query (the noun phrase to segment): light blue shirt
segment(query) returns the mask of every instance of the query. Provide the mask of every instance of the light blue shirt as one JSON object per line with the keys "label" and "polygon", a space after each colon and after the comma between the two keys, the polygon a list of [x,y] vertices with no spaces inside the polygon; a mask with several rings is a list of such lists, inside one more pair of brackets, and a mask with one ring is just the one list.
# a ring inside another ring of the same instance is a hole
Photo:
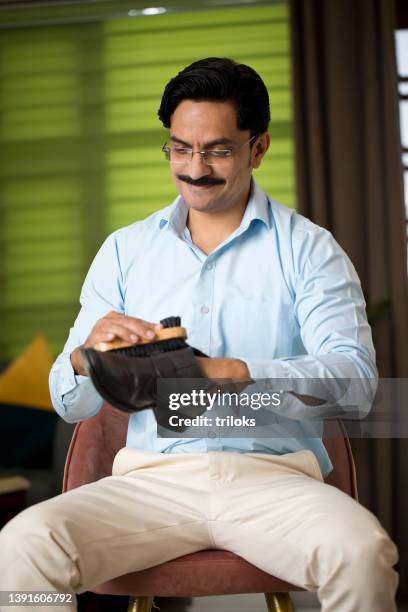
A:
{"label": "light blue shirt", "polygon": [[[85,279],[80,297],[81,307],[64,348],[54,364],[50,374],[51,397],[56,411],[68,422],[80,421],[97,414],[103,402],[87,377],[74,375],[69,354],[86,339],[96,321],[112,310],[154,322],[171,315],[179,315],[188,331],[188,343],[212,357],[234,357],[245,361],[253,379],[286,379],[290,384],[297,379],[360,379],[363,391],[363,412],[367,412],[377,384],[375,355],[361,287],[353,265],[328,231],[314,224],[294,211],[268,198],[253,181],[251,194],[240,226],[207,257],[193,242],[186,226],[187,208],[180,196],[169,206],[145,219],[116,231],[107,238],[97,254]],[[309,449],[315,453],[324,476],[333,468],[321,439],[321,422],[310,435],[251,438],[207,438],[169,439],[157,437],[156,421],[151,409],[130,414],[127,446],[163,452],[200,452],[217,451],[258,452],[279,454]],[[280,406],[281,413],[291,419],[306,417],[314,409],[293,398]]]}

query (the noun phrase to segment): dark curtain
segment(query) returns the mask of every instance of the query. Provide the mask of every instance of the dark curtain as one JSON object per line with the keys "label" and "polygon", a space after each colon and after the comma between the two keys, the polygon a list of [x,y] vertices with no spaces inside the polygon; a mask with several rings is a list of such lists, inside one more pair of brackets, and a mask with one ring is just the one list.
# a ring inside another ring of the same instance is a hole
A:
{"label": "dark curtain", "polygon": [[[313,221],[329,229],[352,260],[360,277],[365,295],[377,353],[377,362],[381,377],[408,377],[408,306],[406,238],[394,39],[395,8],[392,0],[290,0],[292,37],[297,179],[298,185],[298,210]],[[408,528],[405,523],[408,516],[408,440],[387,439],[352,440],[358,475],[360,501],[377,515],[400,548],[400,595],[408,595]]]}

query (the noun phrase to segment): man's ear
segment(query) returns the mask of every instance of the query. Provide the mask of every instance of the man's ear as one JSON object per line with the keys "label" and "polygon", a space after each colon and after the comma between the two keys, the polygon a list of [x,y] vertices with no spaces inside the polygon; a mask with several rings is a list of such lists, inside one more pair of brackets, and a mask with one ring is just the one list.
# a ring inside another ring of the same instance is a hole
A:
{"label": "man's ear", "polygon": [[253,168],[258,168],[260,165],[263,158],[269,147],[270,143],[270,137],[268,132],[265,132],[261,135],[260,135],[253,146],[251,158],[251,164]]}

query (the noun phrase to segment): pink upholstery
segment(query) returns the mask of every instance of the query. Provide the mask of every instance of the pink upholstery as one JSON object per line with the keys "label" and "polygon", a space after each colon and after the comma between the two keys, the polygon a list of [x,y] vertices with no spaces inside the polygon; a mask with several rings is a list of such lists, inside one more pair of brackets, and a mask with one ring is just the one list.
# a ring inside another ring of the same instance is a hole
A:
{"label": "pink upholstery", "polygon": [[[97,593],[125,595],[148,595],[178,597],[247,593],[295,591],[300,589],[262,571],[231,552],[219,550],[205,550],[178,558],[155,567],[115,578],[93,589]],[[114,456],[125,444],[128,418],[126,414],[105,404],[96,416],[77,424],[75,429],[68,453],[65,467],[63,492],[84,484],[95,481],[111,474]],[[326,421],[324,442],[335,468],[327,479],[327,483],[337,487],[357,499],[356,475],[350,444],[342,424],[338,421]]]}

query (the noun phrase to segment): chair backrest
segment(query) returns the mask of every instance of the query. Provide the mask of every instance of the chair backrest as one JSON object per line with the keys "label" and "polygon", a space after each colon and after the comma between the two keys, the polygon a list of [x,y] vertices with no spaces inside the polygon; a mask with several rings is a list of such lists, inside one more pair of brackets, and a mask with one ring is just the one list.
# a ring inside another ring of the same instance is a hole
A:
{"label": "chair backrest", "polygon": [[[77,424],[75,428],[68,452],[64,471],[63,492],[111,475],[114,458],[117,452],[125,445],[129,416],[105,403],[97,415]],[[356,473],[350,444],[346,431],[342,423],[337,420],[329,420],[325,422],[323,440],[332,462],[334,469],[325,481],[357,499]]]}

